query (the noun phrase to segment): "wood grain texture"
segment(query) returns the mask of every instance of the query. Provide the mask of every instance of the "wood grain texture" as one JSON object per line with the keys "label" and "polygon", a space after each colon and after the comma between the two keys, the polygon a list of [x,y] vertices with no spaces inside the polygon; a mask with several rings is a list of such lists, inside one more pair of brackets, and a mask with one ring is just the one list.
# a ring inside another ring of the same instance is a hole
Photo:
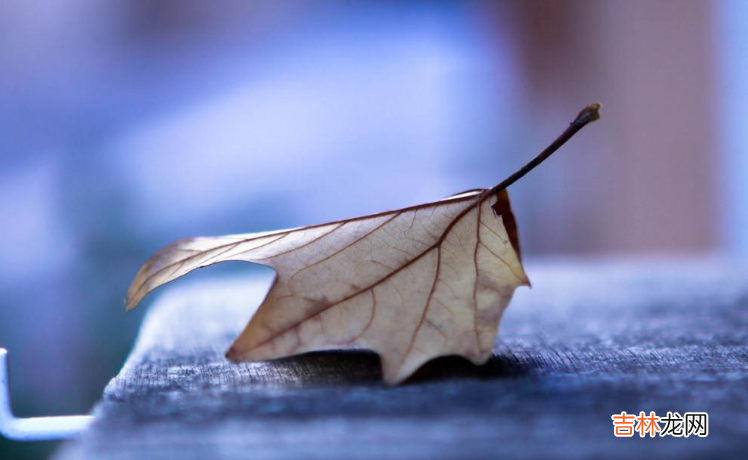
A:
{"label": "wood grain texture", "polygon": [[[279,459],[296,458],[579,458],[592,457],[621,458],[648,453],[661,458],[742,458],[748,446],[748,269],[709,259],[643,263],[615,261],[528,263],[535,288],[519,292],[506,314],[491,360],[479,368],[460,358],[443,358],[430,362],[402,386],[390,388],[382,384],[377,356],[367,352],[318,352],[270,362],[229,364],[222,353],[249,318],[248,304],[259,305],[272,275],[211,282],[198,280],[172,288],[153,304],[126,365],[105,391],[92,428],[79,440],[64,445],[58,459],[227,458]],[[614,438],[610,415],[621,412],[708,411],[710,425],[708,438]]]}

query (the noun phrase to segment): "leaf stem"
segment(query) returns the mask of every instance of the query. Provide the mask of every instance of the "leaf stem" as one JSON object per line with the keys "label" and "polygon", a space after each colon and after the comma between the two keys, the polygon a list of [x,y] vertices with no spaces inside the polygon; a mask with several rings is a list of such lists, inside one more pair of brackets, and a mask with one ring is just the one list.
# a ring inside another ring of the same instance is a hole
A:
{"label": "leaf stem", "polygon": [[599,103],[593,103],[581,110],[574,121],[572,121],[565,131],[544,150],[533,159],[507,178],[487,191],[486,196],[491,196],[496,194],[505,189],[520,179],[548,158],[586,125],[600,118],[599,110],[601,106]]}

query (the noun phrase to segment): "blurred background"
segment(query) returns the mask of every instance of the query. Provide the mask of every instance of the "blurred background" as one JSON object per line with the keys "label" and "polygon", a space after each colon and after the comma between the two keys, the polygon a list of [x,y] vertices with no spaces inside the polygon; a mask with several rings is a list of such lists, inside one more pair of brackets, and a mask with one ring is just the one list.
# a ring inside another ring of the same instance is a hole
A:
{"label": "blurred background", "polygon": [[[700,254],[748,257],[748,123],[748,3],[739,1],[568,1],[414,2],[133,0],[122,2],[4,0],[0,8],[0,345],[10,349],[15,413],[24,416],[86,412],[125,360],[145,308],[125,316],[121,299],[140,264],[156,249],[181,237],[257,231],[322,222],[434,200],[465,189],[494,185],[545,147],[588,102],[603,102],[603,120],[586,129],[553,159],[511,188],[525,252],[531,257],[654,257]],[[1,458],[45,458],[55,447],[54,443],[18,444],[1,439]],[[226,270],[252,270],[243,265],[208,270],[192,276],[219,276]]]}

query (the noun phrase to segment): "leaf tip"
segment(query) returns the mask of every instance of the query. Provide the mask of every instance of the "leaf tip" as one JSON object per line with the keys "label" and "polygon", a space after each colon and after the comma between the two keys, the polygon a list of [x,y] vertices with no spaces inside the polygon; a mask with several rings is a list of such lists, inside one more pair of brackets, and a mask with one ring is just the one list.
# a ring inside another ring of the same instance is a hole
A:
{"label": "leaf tip", "polygon": [[137,297],[134,292],[132,286],[131,286],[124,300],[125,312],[129,312],[135,309],[139,304],[143,297]]}
{"label": "leaf tip", "polygon": [[234,364],[236,364],[240,362],[241,353],[235,345],[232,345],[229,349],[224,355],[227,360]]}
{"label": "leaf tip", "polygon": [[384,384],[388,387],[393,387],[397,386],[407,379],[411,375],[403,376],[394,374],[390,374],[386,372],[382,372],[382,380]]}

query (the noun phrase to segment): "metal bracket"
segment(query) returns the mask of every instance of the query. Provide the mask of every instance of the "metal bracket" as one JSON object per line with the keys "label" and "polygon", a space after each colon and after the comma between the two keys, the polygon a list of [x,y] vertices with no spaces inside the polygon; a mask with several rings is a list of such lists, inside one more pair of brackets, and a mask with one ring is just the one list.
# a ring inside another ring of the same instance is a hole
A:
{"label": "metal bracket", "polygon": [[9,353],[4,349],[0,347],[0,435],[12,440],[21,441],[42,441],[66,439],[76,436],[86,429],[94,417],[85,415],[71,416],[59,416],[24,418],[16,418],[12,413],[10,401],[10,394],[9,375],[7,362]]}

